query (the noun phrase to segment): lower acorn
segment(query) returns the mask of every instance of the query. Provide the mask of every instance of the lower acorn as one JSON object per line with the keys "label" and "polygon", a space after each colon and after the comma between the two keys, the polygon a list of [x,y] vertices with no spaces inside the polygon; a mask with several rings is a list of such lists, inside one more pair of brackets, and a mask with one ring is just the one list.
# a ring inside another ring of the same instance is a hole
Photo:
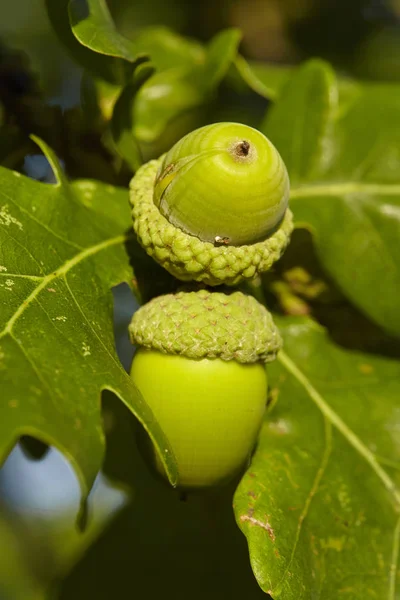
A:
{"label": "lower acorn", "polygon": [[[178,464],[180,489],[191,489],[209,487],[227,482],[242,468],[253,449],[263,416],[267,397],[267,379],[265,363],[274,359],[281,345],[281,339],[268,311],[252,297],[236,291],[230,294],[202,290],[195,292],[185,292],[157,297],[136,312],[130,326],[131,341],[139,346],[132,364],[131,376],[169,440]],[[154,447],[150,446],[151,461],[162,475],[166,477],[163,466]]]}

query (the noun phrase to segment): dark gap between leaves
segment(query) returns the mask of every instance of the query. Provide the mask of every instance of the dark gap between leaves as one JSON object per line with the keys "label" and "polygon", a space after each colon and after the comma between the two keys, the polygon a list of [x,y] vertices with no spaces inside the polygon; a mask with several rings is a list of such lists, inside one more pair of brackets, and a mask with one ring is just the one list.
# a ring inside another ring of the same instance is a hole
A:
{"label": "dark gap between leaves", "polygon": [[[308,315],[326,328],[333,342],[345,348],[395,358],[400,358],[400,341],[387,333],[380,327],[359,311],[357,307],[349,301],[337,285],[324,270],[316,254],[311,234],[306,229],[296,229],[293,234],[291,242],[282,258],[274,266],[272,270],[263,275],[262,279],[268,308],[279,314]],[[290,281],[290,272],[299,267],[311,276],[311,285],[316,282],[320,282],[326,287],[320,294],[313,298],[307,297],[307,292],[303,293],[296,290],[296,282]],[[293,304],[294,312],[287,311],[280,295],[277,291],[282,284],[287,287],[287,291],[293,295]]]}

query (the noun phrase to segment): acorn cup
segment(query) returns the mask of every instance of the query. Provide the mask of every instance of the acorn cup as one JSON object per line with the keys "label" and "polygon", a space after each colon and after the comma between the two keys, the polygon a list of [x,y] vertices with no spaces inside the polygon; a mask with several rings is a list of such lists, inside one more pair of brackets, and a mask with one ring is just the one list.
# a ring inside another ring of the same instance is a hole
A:
{"label": "acorn cup", "polygon": [[[178,464],[179,479],[178,488],[185,490],[202,489],[228,482],[244,467],[253,449],[265,409],[268,385],[265,364],[274,359],[281,346],[281,338],[269,312],[252,297],[237,291],[230,293],[211,292],[205,289],[159,296],[140,308],[134,315],[129,328],[132,343],[139,346],[131,366],[131,377],[169,440]],[[167,477],[157,452],[148,437],[145,456],[163,477]]]}
{"label": "acorn cup", "polygon": [[177,142],[167,154],[142,166],[135,175],[130,184],[133,225],[139,241],[148,253],[175,277],[184,281],[197,281],[213,286],[222,284],[235,285],[269,269],[286,248],[293,228],[292,215],[288,207],[289,180],[285,165],[272,143],[259,131],[239,123],[218,123],[195,130]]}

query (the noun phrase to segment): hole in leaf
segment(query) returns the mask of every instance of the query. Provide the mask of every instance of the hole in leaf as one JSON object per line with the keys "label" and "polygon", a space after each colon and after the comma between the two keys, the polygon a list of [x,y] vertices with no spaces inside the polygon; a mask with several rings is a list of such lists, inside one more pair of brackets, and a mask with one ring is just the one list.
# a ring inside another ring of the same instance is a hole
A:
{"label": "hole in leaf", "polygon": [[129,339],[128,327],[133,314],[138,309],[138,302],[134,297],[130,288],[126,283],[122,283],[112,289],[114,302],[114,309],[113,313],[114,329],[115,345],[117,354],[125,370],[129,371],[132,361],[134,353],[134,348]]}
{"label": "hole in leaf", "polygon": [[17,442],[0,471],[0,498],[14,511],[22,515],[30,515],[35,514],[37,518],[52,519],[56,515],[61,513],[71,515],[71,518],[75,519],[80,500],[80,487],[74,472],[72,468],[61,452],[52,447],[47,447],[47,451],[40,460],[32,460],[31,456],[27,457],[26,452],[26,442],[37,441],[29,436],[23,436],[24,443]]}
{"label": "hole in leaf", "polygon": [[[51,166],[48,160],[45,155],[39,154],[30,154],[25,157],[24,164],[24,171],[26,175],[36,180],[46,183],[52,184],[56,182],[56,179]],[[59,162],[63,164],[62,160]]]}
{"label": "hole in leaf", "polygon": [[[53,447],[48,447],[48,451],[41,461],[28,460],[19,441],[12,450],[0,471],[0,502],[17,518],[23,519],[27,527],[32,527],[35,532],[43,537],[44,528],[51,527],[54,533],[61,534],[66,531],[75,531],[77,514],[81,503],[81,492],[78,480],[70,464],[60,451]],[[96,479],[88,499],[89,520],[87,529],[90,536],[90,530],[108,519],[127,502],[126,493],[112,483],[101,471]]]}
{"label": "hole in leaf", "polygon": [[49,450],[49,446],[36,438],[27,435],[20,438],[20,446],[22,451],[26,458],[31,460],[38,461],[42,460],[47,454]]}

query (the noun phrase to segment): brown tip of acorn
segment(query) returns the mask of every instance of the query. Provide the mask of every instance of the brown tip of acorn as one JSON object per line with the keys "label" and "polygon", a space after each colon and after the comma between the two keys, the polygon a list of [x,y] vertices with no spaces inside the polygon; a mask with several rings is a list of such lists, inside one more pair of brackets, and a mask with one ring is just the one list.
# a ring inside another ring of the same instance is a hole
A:
{"label": "brown tip of acorn", "polygon": [[241,161],[250,158],[253,152],[253,149],[250,143],[246,140],[242,140],[235,143],[231,150],[233,156],[236,160]]}
{"label": "brown tip of acorn", "polygon": [[250,145],[248,141],[244,140],[245,141],[240,142],[237,147],[237,152],[242,156],[247,156],[249,152],[250,148]]}

